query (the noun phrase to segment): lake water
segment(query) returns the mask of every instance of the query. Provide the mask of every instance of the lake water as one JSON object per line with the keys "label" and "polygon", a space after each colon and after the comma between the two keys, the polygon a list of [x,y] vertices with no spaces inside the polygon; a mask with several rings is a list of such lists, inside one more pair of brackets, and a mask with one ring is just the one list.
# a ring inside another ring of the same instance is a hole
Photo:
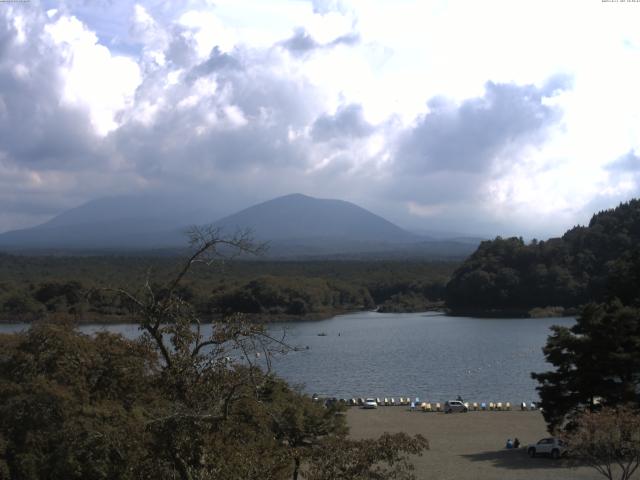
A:
{"label": "lake water", "polygon": [[[302,349],[274,359],[273,369],[292,384],[302,384],[307,392],[342,398],[361,397],[417,397],[432,401],[443,401],[460,395],[468,401],[509,401],[513,404],[537,400],[536,383],[530,377],[530,372],[550,370],[550,365],[545,362],[542,352],[551,325],[571,325],[576,321],[571,318],[521,319],[486,319],[447,316],[435,313],[400,314],[369,312],[362,312],[334,317],[324,321],[275,323],[269,327],[274,333],[285,331],[288,343]],[[103,329],[120,332],[131,339],[140,333],[135,325],[88,325],[80,328],[87,333]],[[24,324],[0,325],[0,332],[26,329]]]}

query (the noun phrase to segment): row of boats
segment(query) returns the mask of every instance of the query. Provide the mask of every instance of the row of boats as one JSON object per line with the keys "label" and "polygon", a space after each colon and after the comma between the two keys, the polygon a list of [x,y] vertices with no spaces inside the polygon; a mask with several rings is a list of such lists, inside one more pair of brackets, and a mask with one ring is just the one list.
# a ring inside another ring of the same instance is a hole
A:
{"label": "row of boats", "polygon": [[[466,402],[460,402],[464,408],[464,411],[507,411],[512,409],[512,406],[510,402]],[[436,412],[447,410],[438,402],[433,403],[427,402],[423,402],[419,405],[421,410],[427,412],[435,411]],[[521,410],[536,409],[536,404],[532,402],[528,409],[526,402],[522,402],[521,406]],[[417,407],[416,403],[413,407]],[[447,403],[453,403],[452,401]]]}
{"label": "row of boats", "polygon": [[[386,397],[382,398],[362,398],[340,399],[333,398],[329,399],[324,399],[325,403],[333,403],[338,402],[350,406],[370,407],[381,406],[407,406],[427,412],[438,412],[445,411],[445,404],[454,402],[452,401],[443,403],[439,402],[431,402],[421,401],[418,396],[413,399],[410,397]],[[464,402],[460,400],[455,402],[463,405],[466,411],[508,411],[513,409],[511,402]],[[524,411],[529,410],[536,410],[540,407],[534,402],[521,402],[519,406],[520,410]],[[320,396],[314,395],[314,400],[320,400]]]}

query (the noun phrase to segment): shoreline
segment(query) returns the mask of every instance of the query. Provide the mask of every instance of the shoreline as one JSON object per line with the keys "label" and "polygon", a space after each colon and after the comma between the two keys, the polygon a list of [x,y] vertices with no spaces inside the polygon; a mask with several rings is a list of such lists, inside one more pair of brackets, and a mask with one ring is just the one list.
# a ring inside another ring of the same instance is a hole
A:
{"label": "shoreline", "polygon": [[479,308],[456,308],[446,307],[444,310],[447,316],[456,317],[487,318],[544,318],[567,317],[576,317],[579,313],[582,307],[545,306],[547,307],[519,308],[497,308],[493,309]]}
{"label": "shoreline", "polygon": [[[430,308],[425,310],[417,311],[389,312],[381,311],[377,309],[338,309],[330,311],[316,312],[300,316],[285,314],[270,315],[266,314],[241,314],[252,323],[270,324],[275,323],[302,322],[313,322],[325,320],[340,316],[365,312],[396,313],[400,314],[437,312],[446,313],[443,309]],[[66,317],[62,316],[58,316],[50,319],[45,318],[25,319],[8,319],[0,317],[0,324],[28,324],[46,321],[59,322],[68,322],[80,325],[88,325],[92,324],[107,325],[118,325],[138,323],[132,316],[103,316],[99,315],[90,319],[80,319],[70,316]],[[202,323],[210,323],[215,320],[221,320],[222,316],[214,315],[202,316]]]}
{"label": "shoreline", "polygon": [[[375,438],[385,432],[394,433],[421,434],[428,439],[431,448],[421,456],[412,456],[411,460],[415,467],[416,478],[432,478],[442,480],[500,480],[506,478],[514,480],[588,480],[602,478],[595,470],[585,466],[571,468],[566,460],[555,460],[544,457],[530,458],[526,452],[526,445],[548,436],[545,423],[540,411],[523,411],[517,410],[494,412],[490,411],[446,414],[410,411],[406,408],[382,408],[367,410],[359,408],[350,408],[346,414],[351,438],[360,439]],[[521,448],[509,450],[504,448],[507,439],[516,437],[521,441]]]}
{"label": "shoreline", "polygon": [[[410,314],[431,313],[436,312],[448,317],[463,317],[483,319],[489,318],[506,319],[539,318],[574,317],[578,314],[578,309],[568,308],[561,312],[553,308],[548,307],[540,309],[536,308],[528,311],[516,309],[473,309],[453,310],[444,306],[439,305],[422,310],[390,311],[382,309],[378,306],[374,309],[338,309],[330,311],[316,312],[301,316],[286,314],[242,314],[250,323],[264,324],[298,322],[318,322],[340,316],[364,312],[381,313]],[[131,316],[121,316],[95,315],[90,318],[79,319],[75,316],[56,315],[54,319],[44,317],[25,319],[12,319],[0,317],[0,325],[27,324],[50,321],[55,323],[60,322],[67,322],[78,325],[122,325],[139,323]],[[202,316],[202,324],[210,323],[223,317],[219,315]]]}
{"label": "shoreline", "polygon": [[[498,318],[502,319],[572,317],[579,315],[580,308],[546,307],[537,307],[529,310],[521,309],[453,309],[441,304],[435,304],[424,309],[416,310],[396,310],[384,308],[380,305],[373,309],[339,309],[328,311],[310,313],[303,316],[286,314],[258,314],[246,313],[242,314],[250,323],[260,323],[315,322],[325,320],[342,315],[348,315],[354,313],[371,312],[405,314],[412,313],[428,313],[437,312],[450,317],[489,318]],[[30,318],[19,318],[26,316],[20,315],[15,318],[0,317],[0,325],[20,324],[24,323],[28,324],[46,321],[58,322],[62,321],[69,322],[79,325],[131,325],[139,322],[129,315],[101,315],[91,314],[80,319],[75,315],[62,315],[58,314],[51,318],[44,317]],[[202,324],[223,318],[222,315],[208,315],[202,317]]]}
{"label": "shoreline", "polygon": [[[102,325],[118,325],[133,324],[140,323],[132,316],[117,316],[99,315],[92,318],[84,318],[80,319],[73,316],[57,316],[54,318],[49,318],[43,317],[27,319],[14,319],[0,318],[0,324],[8,325],[13,324],[29,324],[41,322],[67,322],[79,325],[89,325],[93,324]],[[319,312],[301,316],[282,314],[271,316],[264,314],[241,314],[252,323],[263,323],[261,324],[296,322],[311,322],[325,320],[338,316],[362,312],[371,311],[373,310],[348,309],[344,310],[337,310],[329,312]],[[216,320],[221,320],[223,316],[216,316],[210,315],[202,317],[202,324],[210,323]]]}

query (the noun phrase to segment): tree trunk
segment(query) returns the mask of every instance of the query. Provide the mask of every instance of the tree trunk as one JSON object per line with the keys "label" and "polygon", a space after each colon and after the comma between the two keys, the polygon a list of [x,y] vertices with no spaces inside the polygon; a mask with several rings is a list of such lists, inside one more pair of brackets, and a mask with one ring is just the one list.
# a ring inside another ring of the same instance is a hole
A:
{"label": "tree trunk", "polygon": [[175,453],[174,456],[174,461],[181,479],[182,480],[193,480],[188,468],[186,464],[182,459],[179,454]]}
{"label": "tree trunk", "polygon": [[292,480],[298,480],[299,471],[300,467],[300,459],[299,457],[295,457],[294,462],[294,468]]}

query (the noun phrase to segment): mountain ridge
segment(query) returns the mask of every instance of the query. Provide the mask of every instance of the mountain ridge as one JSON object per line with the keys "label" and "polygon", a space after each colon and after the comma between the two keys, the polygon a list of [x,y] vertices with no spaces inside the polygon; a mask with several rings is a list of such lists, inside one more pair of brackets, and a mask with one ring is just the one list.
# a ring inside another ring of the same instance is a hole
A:
{"label": "mountain ridge", "polygon": [[403,242],[418,241],[420,237],[400,228],[391,222],[353,203],[336,199],[320,199],[296,193],[279,197],[254,205],[214,222],[215,225],[228,230],[250,227],[257,239],[268,240],[302,240],[310,238],[332,238],[348,240],[365,241]]}
{"label": "mountain ridge", "polygon": [[198,210],[191,208],[187,201],[166,197],[123,196],[97,199],[61,213],[49,221],[31,228],[11,231],[0,234],[0,248],[9,251],[58,250],[132,250],[139,251],[165,249],[183,249],[187,242],[186,231],[190,224],[211,224],[220,228],[224,234],[231,234],[240,229],[250,229],[256,241],[269,242],[271,248],[267,255],[280,258],[291,257],[373,254],[381,256],[396,255],[401,251],[419,256],[458,257],[471,253],[475,245],[459,241],[450,242],[426,238],[403,229],[380,216],[353,203],[337,199],[321,199],[298,193],[294,193],[258,203],[213,221],[212,212],[198,202]]}

